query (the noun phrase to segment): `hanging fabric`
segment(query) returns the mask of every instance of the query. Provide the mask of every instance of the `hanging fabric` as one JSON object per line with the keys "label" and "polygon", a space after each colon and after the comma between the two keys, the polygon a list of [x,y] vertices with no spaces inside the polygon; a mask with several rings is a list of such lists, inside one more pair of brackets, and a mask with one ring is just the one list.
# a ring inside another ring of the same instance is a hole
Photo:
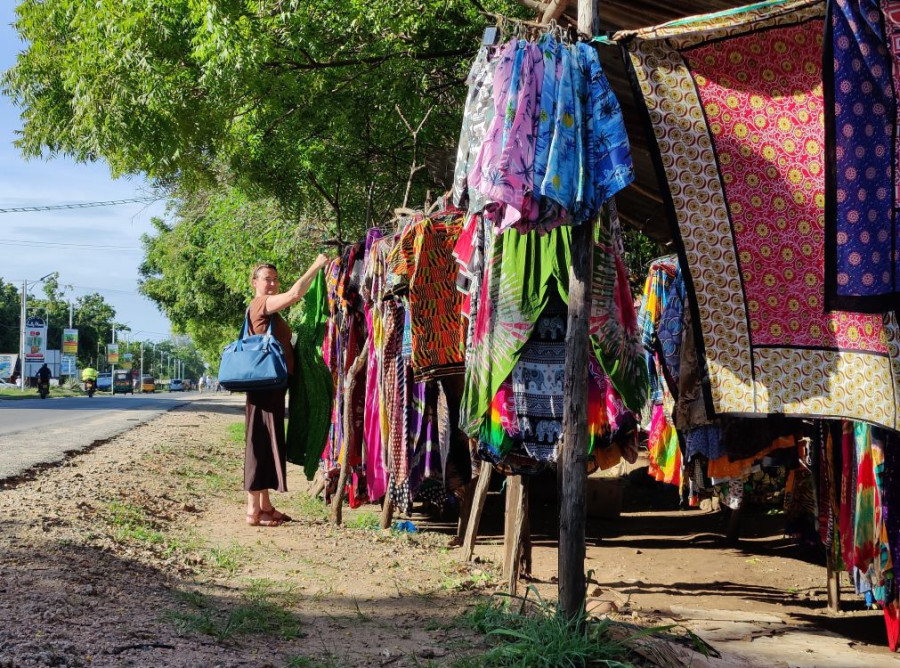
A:
{"label": "hanging fabric", "polygon": [[331,375],[323,360],[320,343],[323,337],[327,320],[326,281],[324,272],[319,272],[303,299],[303,313],[296,329],[297,337],[294,345],[295,359],[295,370],[289,389],[288,424],[286,438],[287,460],[302,467],[308,479],[312,479],[318,469],[323,449],[326,443],[332,407],[333,388]]}
{"label": "hanging fabric", "polygon": [[900,145],[896,92],[900,87],[900,6],[888,0],[862,2],[846,0],[829,1],[826,21],[825,62],[834,65],[824,70],[826,159],[833,168],[826,170],[825,195],[825,295],[827,308],[871,313],[895,310],[900,306],[900,259],[894,250],[900,240]]}
{"label": "hanging fabric", "polygon": [[650,123],[688,286],[700,328],[709,384],[707,391],[715,413],[841,417],[900,429],[900,410],[894,398],[900,394],[900,341],[895,317],[824,311],[823,262],[824,189],[822,67],[824,3],[804,0],[756,5],[724,15],[709,15],[634,32],[620,33],[634,77],[636,98],[642,103]]}

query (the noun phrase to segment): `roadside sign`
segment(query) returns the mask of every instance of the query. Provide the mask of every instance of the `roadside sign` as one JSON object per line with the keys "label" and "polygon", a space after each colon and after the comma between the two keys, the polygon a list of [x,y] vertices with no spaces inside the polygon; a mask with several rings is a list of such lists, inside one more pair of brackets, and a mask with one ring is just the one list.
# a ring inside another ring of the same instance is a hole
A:
{"label": "roadside sign", "polygon": [[63,329],[63,340],[62,351],[64,355],[77,355],[78,349],[78,329]]}
{"label": "roadside sign", "polygon": [[34,316],[27,318],[25,324],[25,358],[26,362],[44,362],[47,342],[47,325],[43,318]]}
{"label": "roadside sign", "polygon": [[60,375],[68,376],[72,376],[76,374],[76,357],[73,355],[62,355],[61,360]]}

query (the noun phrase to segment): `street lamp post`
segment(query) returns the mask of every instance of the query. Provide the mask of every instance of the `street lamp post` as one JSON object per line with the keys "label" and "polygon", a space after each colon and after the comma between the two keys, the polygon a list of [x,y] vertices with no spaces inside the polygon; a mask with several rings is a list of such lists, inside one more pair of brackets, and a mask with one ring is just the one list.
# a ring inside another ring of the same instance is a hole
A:
{"label": "street lamp post", "polygon": [[29,284],[32,286],[45,280],[54,274],[52,272],[34,281],[23,280],[21,307],[20,326],[20,375],[21,389],[24,393],[26,386],[25,346],[25,338],[27,314],[27,295]]}

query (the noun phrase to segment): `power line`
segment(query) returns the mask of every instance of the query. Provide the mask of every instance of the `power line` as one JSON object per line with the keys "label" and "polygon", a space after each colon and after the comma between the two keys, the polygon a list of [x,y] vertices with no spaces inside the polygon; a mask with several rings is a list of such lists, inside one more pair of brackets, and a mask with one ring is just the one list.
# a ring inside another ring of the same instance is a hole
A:
{"label": "power line", "polygon": [[139,251],[140,247],[132,247],[108,245],[97,245],[57,242],[45,242],[33,240],[27,240],[15,239],[13,240],[0,240],[0,245],[46,248],[78,248],[108,250]]}
{"label": "power line", "polygon": [[51,205],[41,205],[25,207],[9,208],[0,208],[0,214],[7,213],[37,212],[41,211],[58,210],[67,210],[99,207],[114,206],[136,203],[147,203],[157,201],[164,198],[158,197],[142,197],[137,198],[103,201],[74,203]]}

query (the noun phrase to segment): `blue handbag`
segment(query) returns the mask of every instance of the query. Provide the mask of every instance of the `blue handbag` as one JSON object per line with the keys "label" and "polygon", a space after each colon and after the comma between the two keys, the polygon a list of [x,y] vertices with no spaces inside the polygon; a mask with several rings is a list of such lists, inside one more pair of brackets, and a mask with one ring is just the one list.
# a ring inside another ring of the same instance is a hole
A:
{"label": "blue handbag", "polygon": [[219,368],[218,379],[221,386],[230,391],[240,392],[281,389],[286,387],[288,382],[288,374],[283,346],[272,334],[272,317],[264,334],[247,336],[249,311],[247,312],[239,339],[226,346],[222,354]]}

